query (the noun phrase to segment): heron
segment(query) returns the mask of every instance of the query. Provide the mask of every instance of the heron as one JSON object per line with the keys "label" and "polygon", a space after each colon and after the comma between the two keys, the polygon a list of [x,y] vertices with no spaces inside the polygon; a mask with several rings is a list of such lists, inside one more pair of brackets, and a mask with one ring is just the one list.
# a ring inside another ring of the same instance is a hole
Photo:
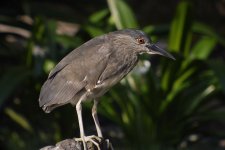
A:
{"label": "heron", "polygon": [[112,32],[93,38],[72,51],[61,60],[50,72],[47,79],[41,88],[39,100],[39,105],[47,114],[57,107],[70,103],[76,108],[80,132],[80,138],[83,143],[83,146],[85,150],[87,149],[86,142],[91,141],[99,148],[98,144],[93,139],[94,136],[86,136],[84,130],[82,116],[82,103],[89,99],[89,100],[93,100],[92,114],[97,132],[97,137],[103,138],[97,114],[97,107],[101,96],[105,94],[108,90],[126,76],[136,65],[139,59],[139,55],[144,53],[149,54],[158,54],[176,60],[171,54],[154,44],[143,31],[135,29],[124,29]]}

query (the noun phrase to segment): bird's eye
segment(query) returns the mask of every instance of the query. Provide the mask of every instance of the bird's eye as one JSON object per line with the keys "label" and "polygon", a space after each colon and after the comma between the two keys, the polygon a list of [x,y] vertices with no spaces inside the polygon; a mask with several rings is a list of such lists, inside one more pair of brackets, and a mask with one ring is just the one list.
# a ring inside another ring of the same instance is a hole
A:
{"label": "bird's eye", "polygon": [[144,44],[145,42],[146,41],[142,38],[137,38],[137,42],[140,44]]}

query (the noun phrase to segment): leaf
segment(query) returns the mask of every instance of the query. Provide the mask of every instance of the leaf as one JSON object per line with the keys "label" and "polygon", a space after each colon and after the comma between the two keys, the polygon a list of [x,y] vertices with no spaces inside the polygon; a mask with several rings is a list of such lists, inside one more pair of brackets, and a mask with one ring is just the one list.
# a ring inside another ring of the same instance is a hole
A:
{"label": "leaf", "polygon": [[104,34],[104,31],[102,29],[92,26],[91,26],[88,25],[83,27],[84,29],[85,30],[89,33],[91,37],[94,37]]}
{"label": "leaf", "polygon": [[169,31],[170,27],[170,25],[168,24],[164,24],[160,25],[156,25],[158,26],[153,25],[149,25],[144,27],[142,30],[146,33],[151,35],[152,38],[152,35],[158,35],[156,36],[163,35],[167,35]]}
{"label": "leaf", "polygon": [[214,85],[209,85],[204,91],[200,92],[199,93],[192,101],[188,107],[188,109],[186,109],[185,114],[189,115],[189,114],[193,113],[196,109],[197,108],[199,107],[201,102],[204,100],[210,95],[214,92],[215,92],[216,89]]}
{"label": "leaf", "polygon": [[56,42],[60,43],[60,46],[61,44],[64,48],[65,49],[71,49],[75,48],[79,46],[83,43],[83,41],[79,36],[73,37],[72,37],[65,35],[56,35]]}
{"label": "leaf", "polygon": [[107,0],[110,10],[112,17],[117,28],[117,29],[130,28],[137,28],[138,26],[138,24],[135,18],[134,14],[128,5],[122,0]]}
{"label": "leaf", "polygon": [[191,68],[185,72],[181,75],[174,81],[173,86],[171,91],[167,96],[166,100],[162,102],[160,109],[161,112],[163,112],[170,103],[173,102],[175,95],[182,91],[187,85],[185,82],[186,79],[187,81],[189,77],[190,78],[191,75],[195,72],[196,68],[192,67],[194,68]]}
{"label": "leaf", "polygon": [[198,22],[194,22],[192,27],[192,31],[195,32],[210,36],[210,37],[214,37],[221,45],[225,46],[225,38],[224,38],[221,36],[213,29],[209,26],[205,24]]}
{"label": "leaf", "polygon": [[212,52],[217,43],[217,40],[213,37],[203,37],[201,40],[196,43],[191,52],[191,57],[197,59],[202,59],[200,60],[207,59]]}
{"label": "leaf", "polygon": [[10,108],[5,108],[4,112],[14,121],[21,126],[21,127],[30,132],[34,131],[33,130],[30,124],[26,118],[20,114],[16,112]]}
{"label": "leaf", "polygon": [[46,59],[48,60],[45,60],[43,68],[46,73],[49,73],[54,67],[56,65],[55,62],[52,61],[52,60]]}
{"label": "leaf", "polygon": [[[192,19],[192,18],[190,15],[191,6],[189,2],[185,1],[181,1],[183,2],[180,2],[177,8],[175,16],[172,22],[171,27],[169,38],[169,49],[170,49],[176,52],[180,51],[186,47],[188,47],[185,42],[188,42],[185,40],[189,39],[187,37],[191,35],[189,35]],[[188,44],[190,44],[189,42]]]}
{"label": "leaf", "polygon": [[101,21],[109,12],[109,10],[105,9],[98,11],[93,14],[89,17],[89,20],[93,23],[97,23]]}

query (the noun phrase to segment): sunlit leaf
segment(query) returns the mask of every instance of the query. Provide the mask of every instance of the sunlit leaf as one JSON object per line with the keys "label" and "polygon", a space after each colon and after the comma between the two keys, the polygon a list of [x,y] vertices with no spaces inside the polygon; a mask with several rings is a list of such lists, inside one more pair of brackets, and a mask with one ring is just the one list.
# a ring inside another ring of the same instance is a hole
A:
{"label": "sunlit leaf", "polygon": [[173,86],[170,93],[167,95],[167,99],[166,100],[162,102],[161,106],[160,111],[164,111],[169,104],[174,100],[175,100],[174,98],[176,95],[177,94],[183,90],[187,85],[188,87],[188,84],[184,82],[186,81],[184,80],[188,80],[189,77],[190,79],[190,77],[194,72],[196,70],[194,67],[190,69],[185,72],[177,78],[173,84]]}
{"label": "sunlit leaf", "polygon": [[82,39],[78,36],[74,37],[72,37],[64,35],[56,35],[56,41],[64,47],[64,49],[69,49],[71,50],[79,46],[83,43]]}
{"label": "sunlit leaf", "polygon": [[104,34],[104,31],[102,29],[92,26],[88,26],[90,25],[82,27],[89,33],[91,37],[94,37]]}
{"label": "sunlit leaf", "polygon": [[130,28],[137,28],[138,26],[138,24],[131,9],[130,8],[123,0],[107,0],[111,13],[112,16],[115,24],[117,28],[117,29]]}
{"label": "sunlit leaf", "polygon": [[44,68],[43,68],[46,73],[48,73],[54,68],[55,64],[56,63],[50,60],[46,60],[44,63]]}
{"label": "sunlit leaf", "polygon": [[186,39],[190,31],[190,25],[192,21],[192,19],[190,15],[191,6],[189,2],[187,1],[181,1],[178,6],[176,11],[175,16],[172,22],[170,34],[169,39],[169,49],[170,49],[177,52],[182,50],[186,47],[187,47],[186,43],[185,43],[187,39]]}
{"label": "sunlit leaf", "polygon": [[30,132],[33,131],[33,130],[30,124],[26,118],[20,114],[14,111],[13,109],[9,108],[5,108],[5,110],[4,110],[7,115],[15,122],[19,125],[26,130]]}
{"label": "sunlit leaf", "polygon": [[215,38],[211,37],[203,37],[201,40],[196,43],[191,52],[191,56],[192,58],[201,59],[207,59],[212,52],[217,43],[217,40]]}
{"label": "sunlit leaf", "polygon": [[211,85],[209,86],[203,91],[199,93],[198,93],[197,97],[196,97],[193,99],[185,113],[188,114],[193,113],[196,108],[199,107],[200,103],[214,92],[216,89],[214,85]]}
{"label": "sunlit leaf", "polygon": [[90,16],[90,21],[93,23],[97,23],[101,21],[101,19],[103,19],[109,12],[109,10],[108,9],[105,9],[101,10],[97,12],[96,12]]}

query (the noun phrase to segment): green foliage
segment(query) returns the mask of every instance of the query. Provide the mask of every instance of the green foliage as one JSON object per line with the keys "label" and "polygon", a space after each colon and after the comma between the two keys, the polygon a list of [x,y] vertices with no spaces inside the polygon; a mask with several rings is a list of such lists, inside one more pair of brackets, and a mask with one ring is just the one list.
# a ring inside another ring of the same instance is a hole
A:
{"label": "green foliage", "polygon": [[107,0],[108,2],[109,7],[111,12],[111,15],[115,24],[118,29],[129,28],[136,28],[138,27],[137,22],[135,18],[133,13],[127,4],[122,0]]}
{"label": "green foliage", "polygon": [[[198,148],[203,149],[206,145],[210,148],[211,143],[201,143],[205,138],[220,139],[225,138],[225,131],[218,131],[215,124],[225,125],[224,99],[225,95],[225,61],[216,55],[215,49],[225,48],[225,39],[206,24],[194,20],[194,9],[192,1],[179,1],[173,18],[169,24],[150,25],[142,26],[143,30],[155,40],[162,39],[168,43],[168,49],[176,57],[176,61],[169,60],[155,55],[149,68],[140,64],[145,64],[147,56],[141,56],[141,62],[133,72],[112,89],[103,97],[99,107],[99,112],[103,119],[111,122],[120,128],[123,136],[115,137],[114,146],[119,149],[138,149],[194,149],[195,145],[188,140],[193,134],[199,138],[195,143],[199,143]],[[19,21],[14,17],[0,15],[0,23],[27,32],[28,36],[10,31],[0,35],[0,58],[11,61],[2,61],[0,73],[0,100],[1,116],[0,143],[4,149],[36,149],[70,137],[79,136],[78,124],[75,119],[74,110],[70,107],[65,106],[56,110],[49,115],[44,114],[38,105],[38,97],[41,86],[54,65],[69,52],[91,38],[116,29],[129,28],[138,28],[142,25],[136,18],[135,14],[129,5],[123,0],[107,0],[108,5],[92,13],[88,17],[82,14],[86,21],[81,21],[79,15],[75,15],[71,23],[78,24],[77,31],[74,35],[58,33],[58,21],[71,21],[68,14],[72,14],[70,9],[57,10],[59,6],[52,7],[50,14],[43,3],[24,3],[26,12],[32,13],[32,23]],[[85,124],[92,124],[91,116],[84,119]],[[31,9],[37,5],[42,9]],[[87,117],[89,112],[84,112]],[[211,128],[211,123],[216,127]],[[50,4],[54,6],[54,1]]]}

